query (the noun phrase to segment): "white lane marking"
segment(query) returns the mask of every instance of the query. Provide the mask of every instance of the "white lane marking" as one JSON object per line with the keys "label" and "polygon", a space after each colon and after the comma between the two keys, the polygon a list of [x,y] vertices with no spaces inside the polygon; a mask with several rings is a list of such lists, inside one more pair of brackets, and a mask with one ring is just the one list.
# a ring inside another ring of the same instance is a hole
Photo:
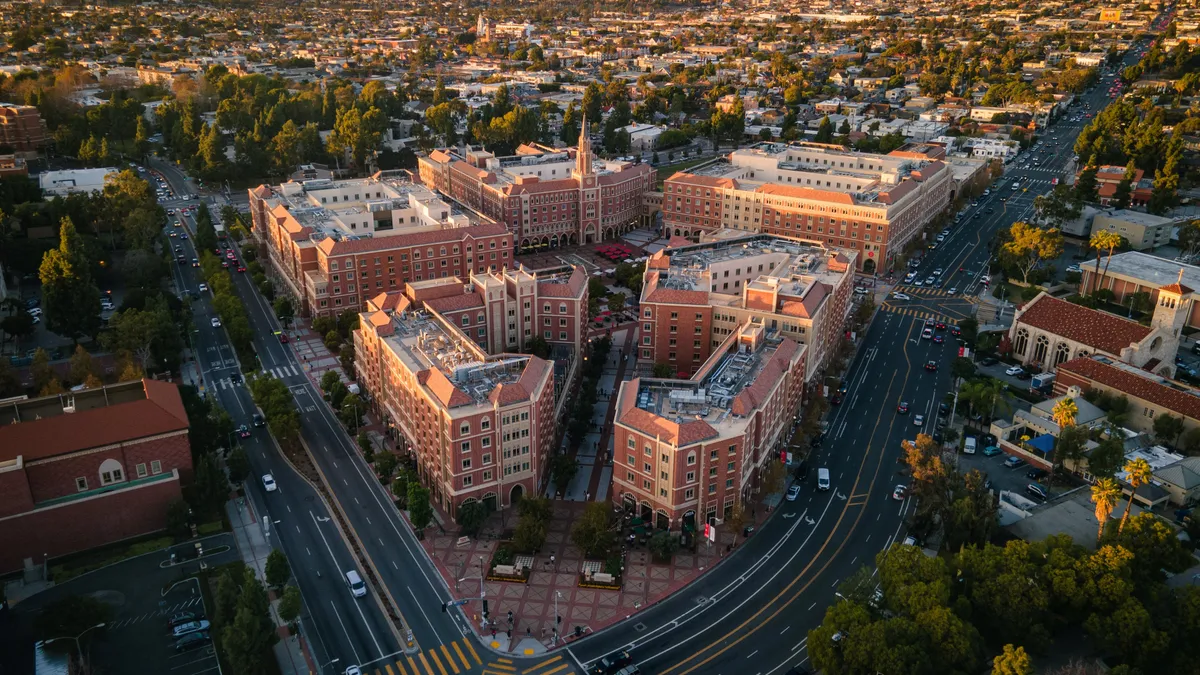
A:
{"label": "white lane marking", "polygon": [[421,613],[426,623],[433,632],[440,642],[444,643],[434,624],[430,621],[423,607],[416,597],[411,587],[407,586],[406,587],[415,604]]}

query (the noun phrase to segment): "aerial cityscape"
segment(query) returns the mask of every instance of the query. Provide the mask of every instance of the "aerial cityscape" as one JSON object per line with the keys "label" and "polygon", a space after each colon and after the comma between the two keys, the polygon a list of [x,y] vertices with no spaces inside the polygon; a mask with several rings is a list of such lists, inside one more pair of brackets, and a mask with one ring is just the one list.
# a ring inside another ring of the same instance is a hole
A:
{"label": "aerial cityscape", "polygon": [[281,3],[268,0],[79,3],[3,1],[0,10],[0,675],[1200,675],[1200,40],[1200,2],[713,0],[691,2]]}

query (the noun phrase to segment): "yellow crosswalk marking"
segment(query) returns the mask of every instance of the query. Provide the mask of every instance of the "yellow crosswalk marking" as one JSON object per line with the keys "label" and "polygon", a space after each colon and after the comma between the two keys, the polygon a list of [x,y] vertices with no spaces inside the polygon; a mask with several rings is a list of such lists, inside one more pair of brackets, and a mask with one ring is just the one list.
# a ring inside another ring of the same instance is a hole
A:
{"label": "yellow crosswalk marking", "polygon": [[433,670],[425,656],[424,652],[419,652],[417,656],[419,660],[424,667],[426,671],[427,675],[434,675]]}
{"label": "yellow crosswalk marking", "polygon": [[387,673],[387,675],[394,675],[393,671],[390,665],[389,664],[385,664],[385,669]]}
{"label": "yellow crosswalk marking", "polygon": [[482,665],[482,661],[474,649],[469,639],[463,638],[463,643],[475,661],[477,665]]}
{"label": "yellow crosswalk marking", "polygon": [[409,671],[415,675],[420,675],[420,671],[413,657],[407,655],[405,658],[407,662]]}
{"label": "yellow crosswalk marking", "polygon": [[540,675],[555,675],[570,668],[569,664],[563,663],[558,666],[552,669],[547,671],[543,671]]}
{"label": "yellow crosswalk marking", "polygon": [[457,675],[461,672],[459,668],[446,645],[440,645],[440,648],[444,656],[446,661],[455,674]]}
{"label": "yellow crosswalk marking", "polygon": [[438,669],[442,675],[448,675],[446,668],[442,664],[435,649],[431,649],[429,652],[429,656]]}
{"label": "yellow crosswalk marking", "polygon": [[528,668],[523,671],[523,675],[530,675],[550,665],[562,660],[561,655],[557,655],[552,658],[548,659]]}
{"label": "yellow crosswalk marking", "polygon": [[500,670],[507,673],[513,673],[517,670],[510,660],[505,664],[506,659],[499,659],[497,662],[490,664],[490,667]]}
{"label": "yellow crosswalk marking", "polygon": [[472,667],[470,662],[467,658],[464,653],[461,649],[456,641],[452,643],[455,652],[463,663],[465,668],[468,670]]}
{"label": "yellow crosswalk marking", "polygon": [[[406,670],[402,664],[398,659],[394,664],[399,675],[407,675]],[[415,669],[414,672],[415,674]]]}

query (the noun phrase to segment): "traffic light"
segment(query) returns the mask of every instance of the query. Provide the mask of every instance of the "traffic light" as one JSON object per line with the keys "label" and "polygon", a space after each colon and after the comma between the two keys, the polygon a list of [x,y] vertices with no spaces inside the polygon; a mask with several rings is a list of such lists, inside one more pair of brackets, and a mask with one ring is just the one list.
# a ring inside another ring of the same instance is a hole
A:
{"label": "traffic light", "polygon": [[441,605],[441,611],[444,613],[448,612],[447,611],[447,603],[443,602]]}
{"label": "traffic light", "polygon": [[579,625],[577,625],[574,630],[575,635],[576,639],[582,637],[583,633],[583,627]]}
{"label": "traffic light", "polygon": [[489,615],[488,602],[485,598],[482,602],[482,618],[487,619]]}
{"label": "traffic light", "polygon": [[562,622],[562,620],[561,615],[557,615],[556,618],[556,625],[560,625]]}

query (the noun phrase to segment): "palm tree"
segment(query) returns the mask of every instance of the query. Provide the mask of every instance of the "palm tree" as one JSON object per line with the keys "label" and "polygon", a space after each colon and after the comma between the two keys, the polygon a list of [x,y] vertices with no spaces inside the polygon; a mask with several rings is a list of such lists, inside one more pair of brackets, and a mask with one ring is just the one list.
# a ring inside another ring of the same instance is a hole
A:
{"label": "palm tree", "polygon": [[1063,398],[1052,408],[1052,419],[1059,427],[1064,429],[1075,425],[1076,417],[1078,413],[1078,407],[1072,398]]}
{"label": "palm tree", "polygon": [[1093,288],[1092,294],[1094,295],[1102,286],[1103,280],[1107,273],[1108,266],[1111,261],[1112,253],[1121,243],[1121,236],[1114,232],[1104,230],[1100,230],[1092,233],[1089,243],[1096,252],[1097,272],[1099,272],[1099,267],[1101,251],[1107,249],[1107,258],[1103,272],[1096,275],[1096,282]]}
{"label": "palm tree", "polygon": [[1124,467],[1126,474],[1126,482],[1128,482],[1131,488],[1131,493],[1126,508],[1119,525],[1118,532],[1122,531],[1130,513],[1134,495],[1140,486],[1148,484],[1152,475],[1152,469],[1146,460],[1142,458],[1138,458],[1127,462]]}
{"label": "palm tree", "polygon": [[1091,498],[1095,505],[1095,515],[1099,523],[1097,545],[1098,546],[1103,536],[1106,524],[1113,511],[1121,495],[1121,489],[1113,478],[1100,478],[1091,488]]}

